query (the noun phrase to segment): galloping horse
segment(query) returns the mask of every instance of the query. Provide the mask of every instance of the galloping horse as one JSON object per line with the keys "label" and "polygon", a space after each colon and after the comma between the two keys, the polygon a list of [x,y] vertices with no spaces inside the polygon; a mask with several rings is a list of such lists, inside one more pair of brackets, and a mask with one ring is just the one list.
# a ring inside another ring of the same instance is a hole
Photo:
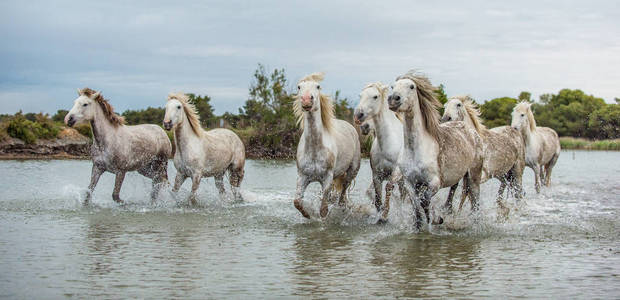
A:
{"label": "galloping horse", "polygon": [[561,148],[558,135],[553,129],[546,127],[537,127],[531,108],[531,104],[527,102],[520,102],[514,108],[512,114],[512,127],[521,132],[525,142],[525,159],[526,165],[534,170],[535,174],[535,184],[536,192],[540,193],[540,185],[550,186],[550,179],[552,170],[559,156]]}
{"label": "galloping horse", "polygon": [[[520,133],[516,130],[508,126],[502,126],[489,130],[482,123],[479,117],[480,113],[472,99],[468,96],[456,96],[450,98],[445,105],[444,113],[441,122],[456,121],[463,121],[467,127],[475,129],[482,138],[483,146],[483,165],[481,182],[483,183],[490,178],[496,178],[501,182],[496,201],[501,212],[505,215],[508,213],[508,208],[504,205],[503,194],[507,184],[510,190],[514,190],[514,194],[519,200],[522,196],[522,175],[525,164],[525,148],[523,140]],[[458,185],[458,183],[451,188],[445,208],[450,212],[452,211],[452,198],[454,191]],[[463,197],[459,206],[460,211],[465,199]]]}
{"label": "galloping horse", "polygon": [[310,218],[302,203],[305,191],[309,183],[319,181],[322,187],[322,197],[320,211],[320,215],[323,219],[328,214],[328,199],[332,193],[339,193],[339,205],[344,206],[347,200],[346,195],[348,187],[359,171],[361,154],[358,135],[354,127],[346,121],[336,119],[333,115],[333,107],[330,97],[321,93],[320,83],[325,76],[321,73],[313,73],[301,79],[298,83],[298,93],[294,103],[294,111],[303,130],[297,150],[297,161],[298,177],[294,205],[304,217]]}
{"label": "galloping horse", "polygon": [[[426,220],[430,224],[429,206],[432,197],[441,188],[450,187],[456,184],[463,178],[465,183],[465,189],[472,202],[474,209],[478,209],[479,188],[482,169],[482,147],[481,138],[475,130],[467,128],[463,122],[450,122],[443,124],[439,123],[439,113],[437,109],[441,106],[435,95],[435,88],[426,77],[411,71],[397,78],[392,93],[388,99],[389,106],[391,110],[400,112],[404,119],[404,143],[398,159],[398,166],[408,184],[406,185],[409,195],[420,199],[420,204],[426,215]],[[416,208],[416,227],[421,228],[421,216]]]}
{"label": "galloping horse", "polygon": [[192,181],[192,189],[190,200],[191,205],[196,205],[196,192],[203,177],[214,177],[216,186],[221,196],[226,195],[223,180],[225,173],[229,171],[229,179],[235,200],[242,200],[239,187],[244,175],[245,148],[239,137],[233,132],[227,129],[215,129],[205,132],[200,125],[200,120],[193,104],[189,102],[188,96],[182,93],[168,95],[163,124],[166,130],[174,130],[176,149],[174,157],[174,164],[177,170],[173,191],[177,192],[185,180],[189,177]]}
{"label": "galloping horse", "polygon": [[66,116],[64,121],[69,127],[82,122],[90,122],[93,136],[93,144],[91,148],[91,156],[93,163],[90,183],[85,201],[87,204],[90,200],[91,195],[102,173],[106,171],[116,174],[115,184],[112,197],[114,201],[121,203],[120,191],[126,172],[131,171],[137,171],[142,175],[152,179],[153,187],[150,199],[154,200],[162,187],[163,183],[167,183],[167,166],[168,158],[171,154],[171,144],[165,132],[157,125],[147,124],[132,126],[125,126],[123,118],[115,114],[113,108],[109,103],[100,93],[88,88],[78,89],[78,98],[74,101],[74,105]]}
{"label": "galloping horse", "polygon": [[[356,107],[354,115],[356,124],[360,125],[363,134],[367,134],[370,122],[374,128],[375,136],[370,153],[370,161],[372,172],[372,184],[374,188],[374,203],[377,210],[381,212],[381,221],[386,221],[389,211],[390,196],[394,187],[394,183],[392,177],[397,166],[398,156],[402,148],[403,142],[403,125],[397,114],[389,110],[387,102],[388,87],[380,83],[373,83],[366,85],[360,94],[360,104]],[[399,186],[401,197],[405,198],[405,192],[404,183],[401,176]],[[382,188],[384,180],[389,180],[385,187],[386,193],[386,199],[382,205]]]}

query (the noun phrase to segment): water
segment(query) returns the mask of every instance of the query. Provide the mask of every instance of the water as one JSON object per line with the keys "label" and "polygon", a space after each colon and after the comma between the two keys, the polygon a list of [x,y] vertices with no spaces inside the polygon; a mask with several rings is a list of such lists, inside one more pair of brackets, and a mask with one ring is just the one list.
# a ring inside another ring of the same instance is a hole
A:
{"label": "water", "polygon": [[[109,174],[102,176],[89,208],[79,204],[89,180],[91,163],[87,161],[0,161],[0,275],[0,298],[186,298],[313,297],[342,298],[353,295],[357,298],[432,297],[477,298],[481,297],[574,298],[619,298],[620,291],[620,152],[584,152],[564,151],[554,171],[551,187],[536,196],[533,186],[533,171],[526,169],[525,179],[526,201],[521,206],[510,202],[512,211],[505,222],[497,221],[494,197],[498,183],[490,182],[482,186],[482,214],[474,223],[467,207],[445,225],[433,227],[430,232],[415,233],[410,215],[411,207],[395,199],[388,225],[372,225],[373,218],[361,213],[369,202],[364,193],[370,182],[369,161],[364,161],[350,200],[358,207],[352,212],[333,211],[326,222],[304,220],[292,205],[296,176],[295,162],[248,161],[242,189],[247,202],[235,203],[218,197],[212,179],[204,180],[199,191],[200,207],[192,208],[184,204],[191,184],[187,181],[178,196],[181,205],[171,196],[164,196],[155,204],[149,203],[150,182],[136,174],[128,174],[121,195],[128,205],[120,206],[111,201],[113,177]],[[317,183],[307,191],[306,204],[318,210]],[[438,196],[444,200],[447,191],[443,190]],[[168,173],[174,176],[172,164]]]}

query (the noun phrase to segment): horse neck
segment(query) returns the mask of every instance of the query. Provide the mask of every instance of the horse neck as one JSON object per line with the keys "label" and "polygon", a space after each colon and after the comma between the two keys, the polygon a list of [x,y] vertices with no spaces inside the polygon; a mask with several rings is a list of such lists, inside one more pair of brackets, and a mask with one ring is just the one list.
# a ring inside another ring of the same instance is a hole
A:
{"label": "horse neck", "polygon": [[520,131],[526,144],[526,146],[532,144],[533,139],[537,137],[537,136],[536,132],[531,130],[530,127],[529,122],[526,126],[522,126]]}
{"label": "horse neck", "polygon": [[373,118],[373,122],[375,127],[375,131],[376,137],[380,147],[383,149],[394,144],[393,139],[400,139],[401,137],[395,135],[395,128],[399,128],[396,126],[402,126],[400,121],[393,112],[388,109],[387,105],[383,105],[378,112]]}
{"label": "horse neck", "polygon": [[[182,122],[181,122],[176,126],[174,135],[176,148],[179,153],[184,153],[185,150],[188,144],[192,143],[194,140],[199,138],[193,130],[188,119],[187,115],[183,114]],[[197,129],[200,130],[200,128]]]}
{"label": "horse neck", "polygon": [[93,140],[95,144],[102,148],[114,142],[115,140],[114,138],[118,129],[122,127],[123,125],[114,126],[105,116],[100,107],[96,107],[95,117],[90,122],[91,128],[93,135]]}
{"label": "horse neck", "polygon": [[323,145],[323,135],[325,131],[325,128],[322,122],[321,114],[319,110],[315,112],[304,112],[304,132],[303,136],[308,146],[315,145]]}
{"label": "horse neck", "polygon": [[428,154],[428,151],[424,151],[430,146],[439,144],[438,142],[427,130],[422,120],[420,108],[415,106],[412,111],[405,112],[405,121],[403,133],[404,137],[404,147],[407,149],[412,149],[414,156]]}
{"label": "horse neck", "polygon": [[[465,115],[463,122],[464,122],[466,127],[469,128],[473,129],[477,131],[479,130],[476,128],[474,123],[472,119],[473,118],[466,110]],[[481,132],[485,130],[484,128],[482,129],[481,129],[479,133],[483,133]]]}

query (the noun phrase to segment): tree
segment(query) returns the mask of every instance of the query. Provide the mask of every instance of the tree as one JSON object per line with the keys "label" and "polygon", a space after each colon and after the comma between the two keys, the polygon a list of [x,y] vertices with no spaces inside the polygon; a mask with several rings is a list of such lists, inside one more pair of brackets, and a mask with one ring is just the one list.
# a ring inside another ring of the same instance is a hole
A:
{"label": "tree", "polygon": [[353,109],[350,105],[347,98],[340,98],[340,90],[337,90],[332,100],[333,100],[334,109],[335,117],[339,119],[345,120],[351,123],[353,120]]}
{"label": "tree", "polygon": [[509,125],[511,121],[511,114],[514,107],[517,104],[518,100],[513,98],[507,97],[502,97],[500,98],[496,98],[486,102],[480,106],[481,116],[484,122],[487,127],[492,128],[500,126]]}
{"label": "tree", "polygon": [[448,101],[448,98],[446,93],[445,92],[445,86],[442,84],[441,83],[435,91],[436,96],[439,101],[442,105],[442,106],[440,109],[440,114],[443,115],[444,109],[443,105]]}
{"label": "tree", "polygon": [[613,139],[620,138],[620,105],[616,104],[607,104],[591,113],[589,117],[588,124],[589,135],[594,138],[599,139]]}
{"label": "tree", "polygon": [[199,115],[201,122],[202,127],[209,127],[215,120],[215,116],[213,110],[213,108],[210,103],[211,99],[208,95],[203,95],[205,96],[198,95],[191,93],[187,93],[189,100],[195,107]]}
{"label": "tree", "polygon": [[64,119],[66,115],[68,112],[68,110],[60,109],[62,110],[58,110],[57,113],[52,116],[52,120],[56,122],[64,122]]}
{"label": "tree", "polygon": [[520,101],[524,101],[531,102],[531,93],[526,91],[523,91],[519,94],[518,99]]}
{"label": "tree", "polygon": [[244,107],[240,111],[240,115],[249,121],[251,125],[261,127],[264,129],[285,129],[295,127],[295,121],[292,106],[294,100],[293,95],[289,93],[285,90],[287,83],[284,69],[275,69],[272,73],[268,75],[263,65],[259,64],[257,69],[254,73],[254,81],[249,89],[249,98],[245,103]]}
{"label": "tree", "polygon": [[537,125],[554,128],[560,136],[587,137],[594,137],[592,131],[588,130],[588,119],[591,113],[601,108],[606,105],[603,99],[595,97],[591,95],[586,95],[583,91],[579,90],[562,89],[557,95],[552,95],[548,102],[544,105],[536,105],[534,111],[537,122]]}
{"label": "tree", "polygon": [[127,110],[122,113],[122,115],[125,119],[126,123],[130,125],[145,124],[162,124],[164,117],[166,111],[162,108],[157,108],[150,107],[140,110]]}

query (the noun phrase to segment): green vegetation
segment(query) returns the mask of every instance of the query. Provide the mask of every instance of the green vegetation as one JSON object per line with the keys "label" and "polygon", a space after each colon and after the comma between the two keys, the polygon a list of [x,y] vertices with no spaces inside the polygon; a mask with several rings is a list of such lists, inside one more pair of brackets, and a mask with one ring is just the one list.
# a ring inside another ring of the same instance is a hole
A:
{"label": "green vegetation", "polygon": [[[198,110],[203,127],[207,128],[227,127],[237,133],[244,142],[249,157],[276,158],[293,158],[300,135],[293,112],[294,91],[287,79],[284,69],[278,69],[268,72],[264,66],[259,64],[252,77],[252,82],[248,91],[248,98],[236,114],[227,112],[220,116],[214,114],[210,96],[205,95],[187,94]],[[600,98],[586,94],[580,90],[563,89],[557,94],[543,94],[535,103],[531,98],[531,93],[523,91],[516,98],[506,97],[495,98],[485,102],[480,106],[482,118],[486,126],[490,128],[510,124],[512,108],[520,101],[533,102],[532,106],[538,125],[550,127],[557,131],[561,137],[562,149],[620,150],[620,99],[616,98],[616,104],[607,104]],[[10,137],[18,138],[27,143],[34,143],[39,139],[54,139],[62,127],[67,110],[59,110],[52,116],[31,113],[10,115],[0,115],[0,142]],[[121,114],[129,125],[148,123],[161,125],[165,112],[164,107],[150,107],[140,110],[127,110]],[[337,90],[332,96],[337,117],[352,123],[353,119],[353,104]],[[367,156],[372,144],[372,137],[360,136],[362,151]],[[93,138],[89,124],[74,126],[78,133]],[[445,103],[448,98],[443,84],[438,87],[436,94],[441,103]],[[172,132],[167,132],[172,141]]]}
{"label": "green vegetation", "polygon": [[23,115],[21,111],[4,121],[7,123],[1,127],[6,130],[6,135],[11,137],[20,139],[28,144],[33,144],[39,139],[50,139],[55,138],[60,130],[59,126],[51,120],[49,116],[41,113],[37,114],[29,114]]}
{"label": "green vegetation", "polygon": [[572,149],[595,150],[613,150],[620,151],[620,139],[606,140],[601,140],[595,141],[579,138],[565,137],[560,138],[561,149]]}

